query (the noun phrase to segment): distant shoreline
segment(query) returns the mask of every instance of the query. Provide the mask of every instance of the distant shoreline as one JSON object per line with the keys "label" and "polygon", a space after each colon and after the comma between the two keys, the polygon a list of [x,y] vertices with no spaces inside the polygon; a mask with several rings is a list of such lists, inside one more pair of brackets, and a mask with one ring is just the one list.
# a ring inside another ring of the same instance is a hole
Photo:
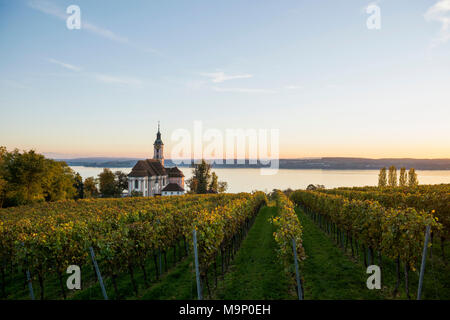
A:
{"label": "distant shoreline", "polygon": [[[279,159],[279,169],[303,170],[308,169],[315,170],[319,169],[324,170],[378,170],[383,167],[388,167],[392,165],[398,168],[404,167],[407,168],[414,168],[417,170],[450,170],[450,159],[398,159],[394,158],[390,159],[345,158],[318,158],[314,159]],[[132,168],[139,159],[134,159],[94,158],[80,158],[78,159],[56,159],[60,161],[64,161],[70,166],[78,166],[98,168]],[[247,168],[245,169],[253,168],[257,169],[270,167],[261,163],[255,164],[248,164],[248,160],[243,164],[236,164],[236,159],[234,164],[213,164],[213,168],[226,168],[230,169]],[[166,158],[165,165],[169,167],[177,165],[172,161]],[[178,167],[190,167],[190,165],[182,164]]]}
{"label": "distant shoreline", "polygon": [[[379,171],[379,169],[355,168],[354,169],[348,168],[343,169],[325,168],[281,168],[281,167],[277,169],[297,171],[295,170],[312,170],[335,171]],[[122,167],[116,166],[109,166],[111,167],[103,166],[97,166],[75,165],[68,165],[71,167],[75,167],[94,168],[101,169],[105,168],[110,169],[130,169],[133,167],[123,166]],[[235,170],[246,169],[253,169],[257,170],[265,167],[246,166],[248,167],[232,167],[234,166],[224,167],[225,166],[217,167],[213,166],[213,169],[231,169]],[[450,171],[450,169],[416,169],[416,171]],[[177,166],[180,168],[190,168],[187,166]]]}

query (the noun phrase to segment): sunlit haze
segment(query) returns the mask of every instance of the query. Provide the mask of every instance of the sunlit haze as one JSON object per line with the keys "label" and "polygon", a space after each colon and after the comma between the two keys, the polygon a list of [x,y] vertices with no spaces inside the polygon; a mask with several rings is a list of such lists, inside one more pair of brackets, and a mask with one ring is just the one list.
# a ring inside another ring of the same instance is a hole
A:
{"label": "sunlit haze", "polygon": [[170,136],[177,128],[192,130],[194,121],[200,120],[206,129],[280,129],[280,158],[320,157],[324,156],[442,158],[450,158],[450,29],[448,25],[450,5],[448,0],[404,0],[375,2],[381,9],[381,30],[371,30],[366,27],[368,1],[353,0],[349,1],[139,1],[76,1],[81,10],[81,30],[69,30],[66,26],[66,8],[75,1],[16,1],[0,0],[0,144],[8,148],[31,149],[58,157],[101,156],[146,158],[151,156],[159,119],[167,158],[174,143]]}

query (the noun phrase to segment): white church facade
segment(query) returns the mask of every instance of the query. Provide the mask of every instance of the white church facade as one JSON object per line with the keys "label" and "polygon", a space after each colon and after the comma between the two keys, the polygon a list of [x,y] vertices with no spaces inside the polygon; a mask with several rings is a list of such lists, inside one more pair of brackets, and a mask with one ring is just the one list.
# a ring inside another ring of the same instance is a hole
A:
{"label": "white church facade", "polygon": [[154,154],[153,159],[139,160],[128,175],[128,191],[130,195],[133,191],[138,192],[147,197],[156,196],[160,196],[181,195],[185,193],[184,186],[184,174],[176,167],[164,167],[164,155],[163,153],[164,145],[161,139],[160,127],[158,123],[158,130],[156,139],[154,143]]}

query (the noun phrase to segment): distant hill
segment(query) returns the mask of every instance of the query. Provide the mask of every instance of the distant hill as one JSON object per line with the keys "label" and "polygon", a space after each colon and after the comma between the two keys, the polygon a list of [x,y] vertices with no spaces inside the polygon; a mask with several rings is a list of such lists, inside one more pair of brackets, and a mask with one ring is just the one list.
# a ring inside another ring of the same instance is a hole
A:
{"label": "distant hill", "polygon": [[137,158],[122,158],[100,157],[94,157],[92,158],[85,158],[63,159],[55,159],[58,161],[62,161],[66,162],[70,166],[79,166],[91,167],[114,168],[122,168],[133,167],[139,159]]}
{"label": "distant hill", "polygon": [[[284,169],[318,169],[341,170],[378,170],[383,167],[388,167],[393,165],[398,168],[402,167],[409,168],[413,167],[418,170],[450,170],[450,159],[426,159],[394,158],[376,159],[364,158],[334,157],[325,157],[323,158],[283,159],[279,159],[279,168]],[[70,166],[102,167],[103,168],[122,168],[133,167],[137,161],[143,159],[133,158],[118,158],[96,157],[94,158],[56,159],[60,161],[64,161]],[[258,168],[266,166],[259,163],[256,165],[249,165],[247,159],[244,164],[237,164],[235,159],[234,164],[221,164],[214,164],[213,167],[218,168]],[[171,167],[176,165],[169,159],[165,159],[165,166]],[[177,165],[184,168],[190,165]]]}
{"label": "distant hill", "polygon": [[422,159],[400,158],[388,158],[380,159],[358,158],[336,157],[324,157],[326,158],[310,159],[284,159],[280,160],[280,168],[295,169],[353,169],[357,170],[370,169],[374,169],[378,170],[383,167],[388,167],[393,165],[399,168],[403,167],[408,168],[412,167],[418,170],[450,170],[450,159]]}

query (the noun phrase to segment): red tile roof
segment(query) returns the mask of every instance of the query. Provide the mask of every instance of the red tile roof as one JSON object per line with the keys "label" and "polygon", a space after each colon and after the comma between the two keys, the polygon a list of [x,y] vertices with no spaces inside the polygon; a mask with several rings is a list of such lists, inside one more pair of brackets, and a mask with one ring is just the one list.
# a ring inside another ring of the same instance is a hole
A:
{"label": "red tile roof", "polygon": [[165,168],[167,172],[169,177],[184,177],[184,175],[181,170],[180,171],[177,167],[173,167],[171,168]]}
{"label": "red tile roof", "polygon": [[159,160],[155,159],[149,159],[145,160],[139,160],[128,175],[130,177],[135,177],[156,176],[163,176],[167,175],[166,169],[164,168]]}
{"label": "red tile roof", "polygon": [[167,191],[184,191],[184,190],[181,186],[176,183],[169,183],[167,186],[162,189],[162,192]]}

